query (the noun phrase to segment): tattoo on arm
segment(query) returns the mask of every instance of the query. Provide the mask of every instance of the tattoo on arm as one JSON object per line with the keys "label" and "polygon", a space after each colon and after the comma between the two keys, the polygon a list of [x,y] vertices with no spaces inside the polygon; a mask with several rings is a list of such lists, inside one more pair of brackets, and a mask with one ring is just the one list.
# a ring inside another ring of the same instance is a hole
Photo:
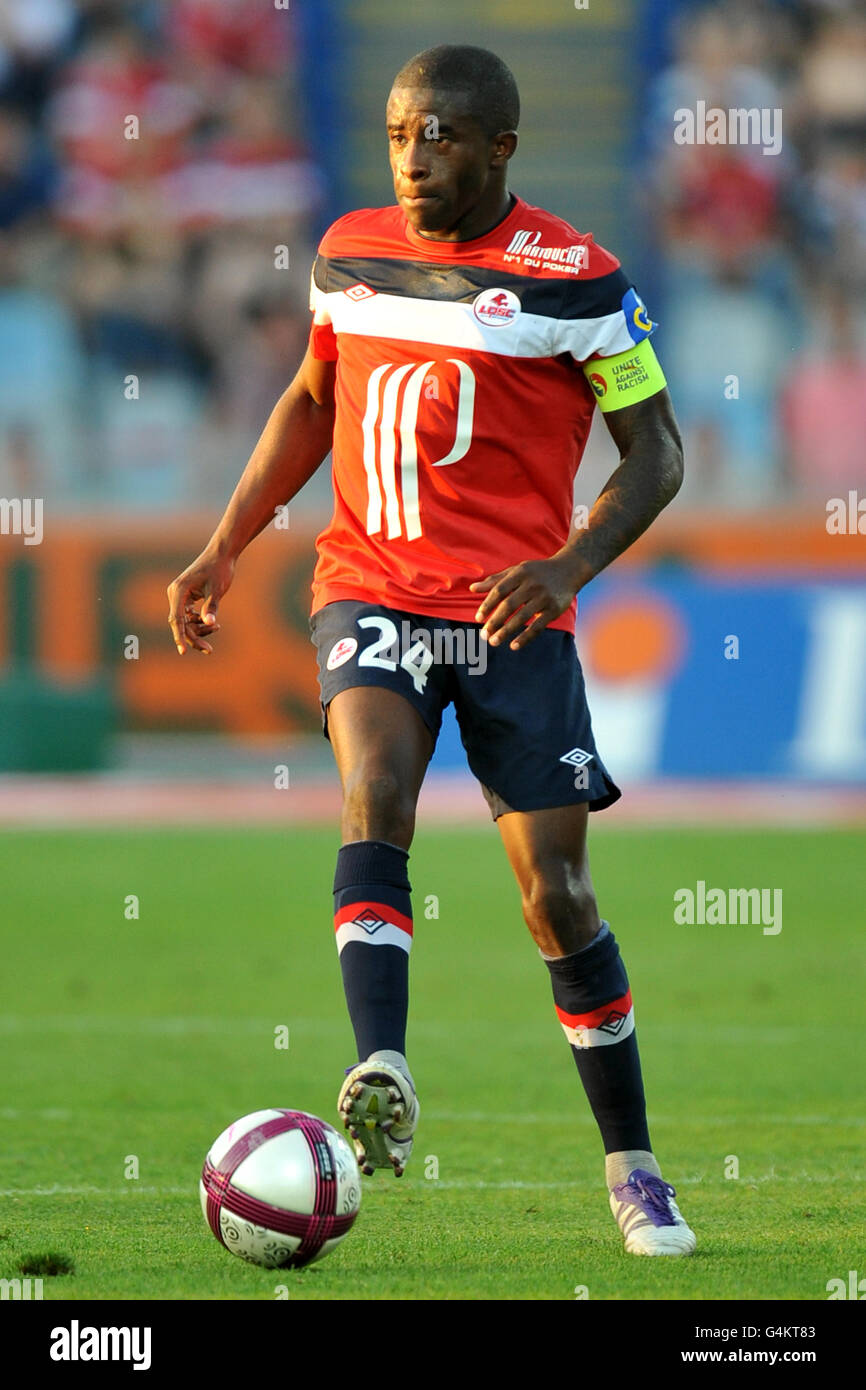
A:
{"label": "tattoo on arm", "polygon": [[645,531],[679,490],[683,475],[682,443],[668,392],[664,390],[647,400],[606,415],[605,421],[620,454],[620,464],[608,480],[591,511],[586,528],[572,534],[566,548],[572,552],[580,587],[607,566]]}

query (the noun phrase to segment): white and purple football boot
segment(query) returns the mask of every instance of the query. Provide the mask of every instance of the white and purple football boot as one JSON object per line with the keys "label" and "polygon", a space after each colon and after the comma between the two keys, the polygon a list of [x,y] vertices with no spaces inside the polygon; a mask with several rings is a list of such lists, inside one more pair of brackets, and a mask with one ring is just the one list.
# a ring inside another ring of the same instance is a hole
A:
{"label": "white and purple football boot", "polygon": [[611,1210],[625,1239],[625,1248],[628,1253],[639,1255],[690,1255],[696,1248],[696,1237],[683,1218],[675,1201],[675,1189],[662,1178],[641,1169],[635,1169],[630,1173],[627,1181],[615,1186],[610,1194]]}
{"label": "white and purple football boot", "polygon": [[353,1142],[358,1163],[363,1174],[370,1175],[378,1168],[392,1168],[397,1178],[402,1175],[411,1153],[420,1109],[412,1081],[397,1067],[376,1055],[349,1069],[338,1097],[338,1111]]}

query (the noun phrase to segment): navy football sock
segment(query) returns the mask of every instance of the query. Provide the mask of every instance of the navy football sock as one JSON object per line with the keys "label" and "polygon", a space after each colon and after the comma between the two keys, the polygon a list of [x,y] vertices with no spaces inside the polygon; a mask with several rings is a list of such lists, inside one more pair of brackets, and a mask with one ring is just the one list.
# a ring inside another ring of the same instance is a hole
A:
{"label": "navy football sock", "polygon": [[390,843],[372,840],[345,844],[338,853],[334,887],[335,930],[345,993],[360,1061],[364,1061],[374,1052],[389,1050],[404,1055],[408,1000],[408,963],[412,937],[410,885],[407,874],[408,852]]}
{"label": "navy football sock", "polygon": [[628,1150],[650,1150],[645,1101],[634,1023],[632,1001],[627,976],[614,935],[608,929],[583,950],[563,958],[544,958],[551,975],[556,1011],[572,1049],[583,1086],[599,1127],[606,1154]]}

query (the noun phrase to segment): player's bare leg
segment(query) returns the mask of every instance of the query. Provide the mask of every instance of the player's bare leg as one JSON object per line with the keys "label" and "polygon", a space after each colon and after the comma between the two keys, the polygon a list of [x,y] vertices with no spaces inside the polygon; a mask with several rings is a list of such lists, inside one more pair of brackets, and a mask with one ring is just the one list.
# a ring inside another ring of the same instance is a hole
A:
{"label": "player's bare leg", "polygon": [[691,1254],[696,1240],[676,1207],[674,1190],[664,1180],[651,1150],[629,984],[617,945],[608,925],[600,920],[590,873],[586,843],[588,804],[528,812],[509,812],[496,821],[522,895],[524,918],[550,970],[556,1010],[570,1044],[604,1144],[610,1205],[631,1254]]}
{"label": "player's bare leg", "polygon": [[349,1070],[338,1097],[338,1108],[354,1142],[359,1162],[365,1174],[390,1165],[400,1177],[411,1152],[419,1108],[405,1054],[405,1037],[408,1002],[408,955],[412,937],[410,888],[406,868],[414,828],[417,799],[433,747],[433,737],[415,708],[397,693],[380,687],[355,687],[339,692],[328,705],[328,729],[343,787],[342,841],[335,880],[335,920],[345,992],[357,1042],[359,1063]]}
{"label": "player's bare leg", "polygon": [[555,958],[567,956],[589,946],[602,927],[590,873],[586,842],[587,838],[588,806],[583,803],[566,807],[530,812],[511,812],[499,817],[497,824],[521,893],[525,921],[543,956]]}
{"label": "player's bare leg", "polygon": [[339,692],[328,705],[328,731],[343,789],[342,830],[343,844],[368,839],[383,840],[408,851],[413,837],[417,800],[433,748],[433,737],[415,708],[398,693],[381,687],[361,686]]}

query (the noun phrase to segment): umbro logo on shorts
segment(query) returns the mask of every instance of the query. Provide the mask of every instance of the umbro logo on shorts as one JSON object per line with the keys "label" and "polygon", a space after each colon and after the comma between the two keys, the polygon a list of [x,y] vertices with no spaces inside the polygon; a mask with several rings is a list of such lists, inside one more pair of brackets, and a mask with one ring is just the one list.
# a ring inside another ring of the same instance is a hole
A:
{"label": "umbro logo on shorts", "polygon": [[576,746],[566,754],[561,756],[559,761],[568,764],[577,768],[582,767],[592,760],[594,755]]}

